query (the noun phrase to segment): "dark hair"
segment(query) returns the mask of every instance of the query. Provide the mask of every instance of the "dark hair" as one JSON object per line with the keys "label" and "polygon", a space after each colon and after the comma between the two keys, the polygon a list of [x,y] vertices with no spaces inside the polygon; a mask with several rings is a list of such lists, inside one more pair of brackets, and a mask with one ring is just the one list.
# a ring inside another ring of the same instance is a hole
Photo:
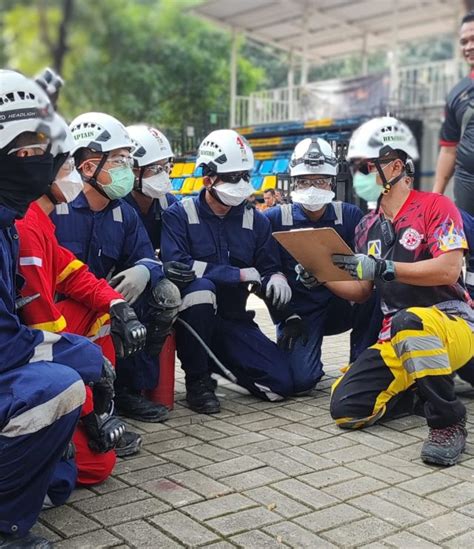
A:
{"label": "dark hair", "polygon": [[276,192],[274,188],[264,189],[264,194],[267,193],[271,193],[272,196],[275,196]]}
{"label": "dark hair", "polygon": [[472,10],[465,14],[461,21],[461,25],[462,25],[466,23],[473,22],[474,20],[474,10]]}

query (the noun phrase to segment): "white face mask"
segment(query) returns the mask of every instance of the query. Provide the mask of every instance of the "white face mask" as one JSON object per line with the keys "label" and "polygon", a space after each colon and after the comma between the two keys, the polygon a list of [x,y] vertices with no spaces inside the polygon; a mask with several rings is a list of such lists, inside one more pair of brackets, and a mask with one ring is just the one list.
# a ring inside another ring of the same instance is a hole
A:
{"label": "white face mask", "polygon": [[171,191],[172,187],[169,178],[169,174],[165,171],[147,178],[142,178],[142,187],[141,192],[145,195],[152,198],[159,198]]}
{"label": "white face mask", "polygon": [[334,199],[335,193],[332,191],[311,187],[308,189],[292,191],[291,196],[293,202],[301,204],[306,209],[310,211],[318,211],[328,204]]}
{"label": "white face mask", "polygon": [[219,198],[225,205],[232,206],[237,206],[243,203],[246,198],[251,195],[254,191],[253,187],[249,183],[242,179],[237,183],[223,183],[213,187]]}
{"label": "white face mask", "polygon": [[61,192],[64,198],[67,203],[72,202],[80,193],[83,190],[84,186],[81,176],[76,168],[65,177],[55,180],[55,183]]}

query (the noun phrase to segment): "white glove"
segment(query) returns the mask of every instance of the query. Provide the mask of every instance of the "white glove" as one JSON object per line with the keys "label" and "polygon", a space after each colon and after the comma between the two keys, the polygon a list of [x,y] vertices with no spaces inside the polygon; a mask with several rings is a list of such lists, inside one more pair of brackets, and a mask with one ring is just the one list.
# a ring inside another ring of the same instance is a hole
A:
{"label": "white glove", "polygon": [[240,280],[241,282],[245,282],[253,284],[261,285],[261,277],[259,272],[254,268],[243,268],[245,269],[240,269]]}
{"label": "white glove", "polygon": [[302,265],[298,263],[295,267],[295,271],[297,274],[297,280],[301,282],[305,288],[309,290],[324,283],[319,282],[317,278],[313,274],[308,271],[306,271]]}
{"label": "white glove", "polygon": [[276,273],[271,276],[266,288],[266,296],[272,303],[272,305],[278,309],[281,308],[288,303],[291,299],[292,295],[292,291],[289,285],[285,276],[280,273]]}
{"label": "white glove", "polygon": [[150,279],[150,271],[143,265],[137,265],[119,273],[112,278],[109,283],[116,291],[122,294],[125,299],[129,304],[133,304],[139,297],[141,295]]}

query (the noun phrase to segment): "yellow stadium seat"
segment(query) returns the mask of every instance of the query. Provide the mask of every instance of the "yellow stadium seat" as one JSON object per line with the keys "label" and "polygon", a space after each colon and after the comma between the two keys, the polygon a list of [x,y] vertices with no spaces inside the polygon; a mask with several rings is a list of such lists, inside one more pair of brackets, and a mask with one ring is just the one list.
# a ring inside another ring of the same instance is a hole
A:
{"label": "yellow stadium seat", "polygon": [[170,178],[178,178],[182,176],[183,169],[184,165],[185,164],[180,162],[174,164],[172,170],[170,174]]}
{"label": "yellow stadium seat", "polygon": [[268,189],[274,188],[276,187],[277,179],[275,175],[269,175],[265,176],[263,184],[260,190],[263,192]]}
{"label": "yellow stadium seat", "polygon": [[195,180],[193,188],[193,192],[198,192],[202,189],[203,185],[203,177],[196,177]]}
{"label": "yellow stadium seat", "polygon": [[195,177],[189,177],[187,178],[186,178],[181,189],[181,194],[192,194],[195,181]]}
{"label": "yellow stadium seat", "polygon": [[187,176],[191,176],[193,174],[195,166],[195,163],[187,163],[183,165],[183,167],[181,175],[185,177]]}

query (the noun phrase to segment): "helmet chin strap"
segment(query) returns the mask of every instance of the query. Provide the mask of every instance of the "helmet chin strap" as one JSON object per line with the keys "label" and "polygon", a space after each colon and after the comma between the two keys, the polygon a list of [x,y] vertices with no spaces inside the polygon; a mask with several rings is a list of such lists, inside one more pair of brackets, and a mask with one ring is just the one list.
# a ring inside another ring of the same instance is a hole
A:
{"label": "helmet chin strap", "polygon": [[110,197],[109,197],[98,183],[97,178],[99,174],[106,162],[108,157],[108,153],[104,153],[97,166],[92,176],[89,177],[87,176],[84,177],[87,183],[91,185],[97,192],[110,201]]}
{"label": "helmet chin strap", "polygon": [[383,171],[382,166],[379,159],[375,159],[374,162],[378,173],[382,181],[383,190],[382,195],[388,194],[393,186],[407,175],[404,169],[399,175],[392,179],[393,180],[388,181]]}

